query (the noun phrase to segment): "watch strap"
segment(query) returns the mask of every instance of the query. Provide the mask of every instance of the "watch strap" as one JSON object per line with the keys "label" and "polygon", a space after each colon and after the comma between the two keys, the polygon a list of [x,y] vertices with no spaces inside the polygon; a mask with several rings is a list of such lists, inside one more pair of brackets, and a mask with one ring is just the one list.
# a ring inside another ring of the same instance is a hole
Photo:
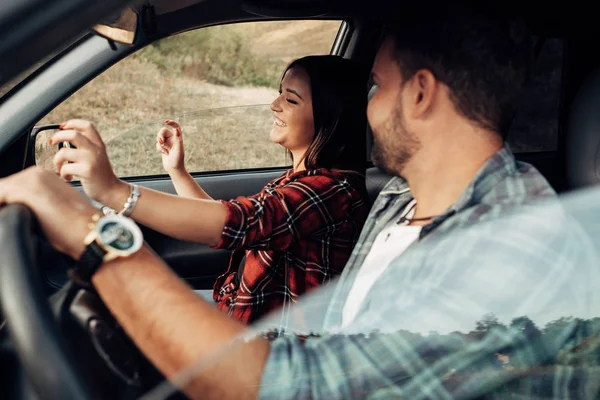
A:
{"label": "watch strap", "polygon": [[101,265],[102,265],[104,257],[107,252],[95,241],[92,241],[86,248],[80,258],[76,263],[75,267],[77,271],[78,278],[86,283],[90,282],[91,278]]}

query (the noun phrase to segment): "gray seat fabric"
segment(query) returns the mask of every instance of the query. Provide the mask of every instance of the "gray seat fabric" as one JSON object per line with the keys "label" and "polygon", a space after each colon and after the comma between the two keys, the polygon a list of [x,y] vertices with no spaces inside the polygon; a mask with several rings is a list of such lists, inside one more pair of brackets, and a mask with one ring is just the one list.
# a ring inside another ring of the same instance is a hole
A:
{"label": "gray seat fabric", "polygon": [[579,90],[571,106],[568,124],[568,132],[566,140],[566,176],[569,189],[576,189],[595,185],[600,182],[600,69],[589,75]]}

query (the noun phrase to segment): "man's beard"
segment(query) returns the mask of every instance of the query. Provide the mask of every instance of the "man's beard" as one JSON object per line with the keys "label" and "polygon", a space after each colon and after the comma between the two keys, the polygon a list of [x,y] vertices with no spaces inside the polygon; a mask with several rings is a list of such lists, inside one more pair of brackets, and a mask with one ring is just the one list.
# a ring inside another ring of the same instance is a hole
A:
{"label": "man's beard", "polygon": [[406,129],[402,115],[400,104],[394,111],[393,116],[377,128],[377,135],[373,128],[373,145],[371,153],[372,162],[375,166],[395,175],[401,176],[406,165],[414,155],[420,148],[421,144],[417,137]]}

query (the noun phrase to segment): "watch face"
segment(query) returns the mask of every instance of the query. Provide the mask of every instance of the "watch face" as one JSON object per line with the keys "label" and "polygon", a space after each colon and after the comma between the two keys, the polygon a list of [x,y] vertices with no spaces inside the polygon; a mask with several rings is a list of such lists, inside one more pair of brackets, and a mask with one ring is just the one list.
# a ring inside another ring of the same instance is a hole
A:
{"label": "watch face", "polygon": [[133,253],[141,248],[143,240],[141,232],[138,226],[130,219],[125,217],[114,215],[101,217],[96,226],[99,242],[109,251],[113,251],[121,255],[127,255]]}
{"label": "watch face", "polygon": [[108,222],[102,226],[99,233],[101,241],[106,245],[118,250],[126,251],[133,247],[134,243],[134,237],[132,233],[122,225],[115,222]]}

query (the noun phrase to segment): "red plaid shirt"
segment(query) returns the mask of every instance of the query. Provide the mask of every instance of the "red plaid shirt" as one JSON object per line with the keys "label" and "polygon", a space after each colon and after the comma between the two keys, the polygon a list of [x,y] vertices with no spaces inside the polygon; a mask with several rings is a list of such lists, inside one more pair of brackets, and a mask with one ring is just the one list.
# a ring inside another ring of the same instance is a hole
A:
{"label": "red plaid shirt", "polygon": [[[228,271],[216,280],[213,296],[219,309],[242,322],[250,323],[272,310],[284,308],[297,300],[299,296],[324,283],[341,273],[347,262],[369,212],[364,177],[355,173],[343,173],[326,169],[295,172],[289,171],[271,182],[257,195],[239,198],[223,203],[228,209],[227,217],[220,242],[214,247],[234,250]],[[243,272],[239,278],[240,263],[244,257]]]}

